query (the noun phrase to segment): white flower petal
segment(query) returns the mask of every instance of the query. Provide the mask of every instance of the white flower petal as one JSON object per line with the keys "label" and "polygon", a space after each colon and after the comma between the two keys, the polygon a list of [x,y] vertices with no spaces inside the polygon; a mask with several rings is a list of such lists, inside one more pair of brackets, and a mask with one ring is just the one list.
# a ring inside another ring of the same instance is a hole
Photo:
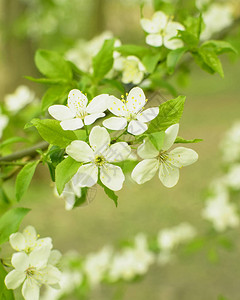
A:
{"label": "white flower petal", "polygon": [[24,252],[17,252],[19,253],[14,253],[11,260],[13,267],[18,271],[25,271],[29,266],[29,259],[28,255]]}
{"label": "white flower petal", "polygon": [[79,162],[89,162],[93,160],[94,159],[94,155],[93,151],[87,143],[83,141],[77,140],[76,140],[72,142],[71,143],[66,149],[66,153],[74,159]]}
{"label": "white flower petal", "polygon": [[113,68],[118,71],[122,71],[124,68],[124,64],[126,60],[126,58],[121,56],[119,58],[118,56],[115,60],[114,58],[114,63]]}
{"label": "white flower petal", "polygon": [[113,96],[109,96],[108,101],[108,110],[114,114],[114,115],[118,116],[122,116],[124,117],[126,113],[126,107],[124,103],[120,100]]}
{"label": "white flower petal", "polygon": [[52,239],[49,237],[45,238],[42,238],[37,240],[35,244],[35,249],[36,247],[49,246],[47,247],[52,248]]}
{"label": "white flower petal", "polygon": [[[140,81],[141,83],[144,77],[144,72],[138,70],[132,78],[132,83],[136,85],[140,83]],[[124,81],[124,77],[123,76],[122,82],[125,83]],[[130,81],[126,82],[129,83],[129,82]]]}
{"label": "white flower petal", "polygon": [[22,293],[25,300],[39,300],[40,287],[38,283],[30,278],[27,278],[24,283],[22,289]]}
{"label": "white flower petal", "polygon": [[168,158],[173,165],[179,168],[184,167],[182,166],[187,166],[192,164],[198,160],[198,154],[193,150],[188,148],[182,147],[177,147],[168,154]]}
{"label": "white flower petal", "polygon": [[176,139],[179,129],[179,124],[175,124],[171,126],[165,131],[164,143],[162,147],[162,150],[168,150],[174,143],[174,142]]}
{"label": "white flower petal", "polygon": [[169,188],[170,188],[176,185],[179,179],[179,169],[176,167],[172,165],[168,165],[168,167],[165,163],[161,163],[160,165],[159,172],[159,178],[163,184],[165,186]]}
{"label": "white flower petal", "polygon": [[160,30],[165,28],[167,24],[169,18],[165,13],[161,11],[156,11],[158,12],[155,12],[152,18],[152,20],[156,26],[159,26]]}
{"label": "white flower petal", "polygon": [[112,117],[103,121],[103,126],[104,126],[109,129],[114,130],[120,130],[125,128],[127,124],[127,122],[126,118],[120,117]]}
{"label": "white flower petal", "polygon": [[92,129],[89,136],[89,142],[91,146],[95,153],[102,153],[109,147],[110,143],[110,136],[108,132],[104,127],[96,126],[92,128]]}
{"label": "white flower petal", "polygon": [[163,44],[163,39],[162,35],[158,34],[150,34],[146,36],[146,43],[151,46],[158,47],[162,46]]}
{"label": "white flower petal", "polygon": [[117,191],[121,189],[122,188],[125,177],[123,173],[121,168],[119,166],[115,166],[111,164],[106,163],[101,167],[100,174],[100,178],[103,184],[113,191]]}
{"label": "white flower petal", "polygon": [[131,147],[125,142],[119,142],[110,146],[105,155],[105,159],[109,162],[118,162],[126,160],[131,152]]}
{"label": "white flower petal", "polygon": [[75,118],[73,119],[65,120],[61,122],[60,123],[61,127],[65,130],[76,130],[82,128],[84,126],[83,121],[79,118]]}
{"label": "white flower petal", "polygon": [[51,245],[46,244],[48,245],[44,245],[41,247],[35,248],[29,255],[29,261],[30,265],[37,268],[41,268],[46,266],[48,259],[50,255],[51,249]]}
{"label": "white flower petal", "polygon": [[16,232],[18,233],[11,234],[9,240],[10,244],[13,249],[17,251],[21,251],[25,249],[26,246],[25,239],[24,235],[22,233]]}
{"label": "white flower petal", "polygon": [[162,29],[164,29],[167,23],[168,19],[168,18],[163,12],[159,11],[155,12],[152,18],[152,20],[146,19],[145,18],[141,19],[140,23],[143,29],[148,33],[157,33]]}
{"label": "white flower petal", "polygon": [[176,38],[172,39],[167,39],[167,36],[164,40],[164,46],[167,48],[172,50],[183,47],[184,45],[183,41],[177,38],[175,39]]}
{"label": "white flower petal", "polygon": [[105,116],[105,113],[92,113],[94,114],[87,115],[84,119],[84,121],[85,125],[89,125],[94,123],[96,120],[97,119]]}
{"label": "white flower petal", "polygon": [[108,109],[108,103],[109,95],[107,94],[102,94],[93,98],[89,104],[88,105],[86,109],[86,111],[90,114],[101,113]]}
{"label": "white flower petal", "polygon": [[152,179],[158,170],[159,164],[157,159],[151,158],[153,159],[146,159],[137,164],[135,168],[133,170],[131,176],[133,180],[139,184],[142,184]]}
{"label": "white flower petal", "polygon": [[151,20],[144,18],[143,17],[140,21],[141,26],[145,32],[150,33],[158,33],[160,29],[159,27],[154,24]]}
{"label": "white flower petal", "polygon": [[70,110],[67,106],[63,105],[53,105],[48,108],[48,110],[49,114],[55,119],[61,121],[71,119],[75,117],[75,113]]}
{"label": "white flower petal", "polygon": [[127,130],[130,133],[134,135],[139,135],[146,131],[148,128],[148,126],[144,123],[141,122],[137,120],[131,120],[129,124]]}
{"label": "white flower petal", "polygon": [[88,164],[87,164],[80,167],[78,171],[79,184],[83,187],[85,186],[90,187],[96,184],[98,179],[98,167],[92,163]]}
{"label": "white flower petal", "polygon": [[21,271],[13,270],[10,272],[9,272],[5,278],[5,284],[8,289],[15,289],[19,287],[22,283],[26,277],[26,276],[25,272]]}
{"label": "white flower petal", "polygon": [[55,265],[58,263],[62,256],[61,252],[57,250],[52,250],[49,257],[48,262],[48,264]]}
{"label": "white flower petal", "polygon": [[185,29],[183,25],[177,22],[169,22],[167,25],[167,26],[165,30],[165,37],[166,35],[168,39],[169,38],[176,36],[178,34],[178,30],[184,31]]}
{"label": "white flower petal", "polygon": [[25,238],[27,245],[34,245],[37,239],[37,234],[35,228],[32,226],[27,226],[23,231],[23,235]]}
{"label": "white flower petal", "polygon": [[157,157],[159,153],[159,152],[154,146],[148,138],[144,140],[142,144],[138,147],[137,152],[140,157],[144,159],[153,158]]}
{"label": "white flower petal", "polygon": [[48,265],[47,267],[43,269],[43,272],[45,284],[53,285],[58,283],[60,281],[61,277],[61,272],[55,267],[51,265]]}
{"label": "white flower petal", "polygon": [[87,106],[88,100],[86,96],[79,90],[75,89],[74,89],[70,91],[68,97],[68,106],[71,110],[72,111],[76,114],[81,110]]}
{"label": "white flower petal", "polygon": [[159,113],[159,107],[152,107],[154,108],[149,108],[137,114],[137,119],[141,122],[148,122],[154,119]]}
{"label": "white flower petal", "polygon": [[138,112],[142,109],[146,102],[146,98],[144,93],[142,89],[138,87],[135,87],[131,89],[128,96],[127,95],[126,106],[127,110],[133,113],[137,113]]}

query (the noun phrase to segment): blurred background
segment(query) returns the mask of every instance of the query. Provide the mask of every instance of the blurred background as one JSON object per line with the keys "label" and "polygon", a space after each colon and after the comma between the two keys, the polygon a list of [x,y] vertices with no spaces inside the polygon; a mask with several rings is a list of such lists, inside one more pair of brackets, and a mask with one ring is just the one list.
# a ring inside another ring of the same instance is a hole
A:
{"label": "blurred background", "polygon": [[[52,236],[54,247],[64,253],[74,248],[83,255],[100,249],[105,245],[111,244],[117,246],[121,240],[132,239],[138,232],[144,232],[149,236],[156,235],[160,229],[177,225],[186,221],[195,226],[198,232],[203,232],[210,226],[201,216],[206,190],[210,182],[221,174],[219,143],[225,131],[230,128],[233,122],[240,119],[239,82],[240,75],[239,60],[223,56],[225,79],[205,73],[193,64],[191,73],[184,85],[178,88],[179,93],[187,96],[185,108],[181,123],[179,135],[187,139],[202,138],[203,142],[189,146],[199,153],[199,162],[182,170],[178,186],[171,189],[164,188],[157,178],[141,186],[133,183],[130,179],[126,181],[124,189],[118,192],[119,198],[118,208],[106,197],[101,188],[93,188],[92,195],[93,200],[90,205],[70,211],[65,210],[63,200],[55,197],[47,168],[43,166],[39,167],[32,183],[21,205],[33,209],[23,221],[22,227],[31,224],[36,227],[41,236]],[[141,15],[139,5],[141,1],[119,0],[31,0],[0,0],[0,70],[0,99],[3,101],[5,95],[13,92],[21,83],[30,86],[40,98],[44,91],[44,87],[26,80],[25,75],[39,77],[34,62],[34,54],[37,48],[59,51],[63,54],[74,47],[79,40],[89,40],[105,31],[110,31],[124,43],[144,44],[144,33],[139,25]],[[223,232],[234,240],[234,245],[231,251],[220,250],[219,257],[210,261],[208,251],[204,249],[196,253],[185,255],[165,266],[154,266],[143,280],[128,285],[123,299],[154,300],[190,300],[217,299],[221,294],[232,300],[239,300],[240,256],[240,229]],[[110,299],[106,288],[100,288],[93,292],[91,299],[96,300]],[[144,12],[147,16],[152,10],[151,1],[145,1]],[[193,11],[194,1],[179,1],[178,5],[189,5],[189,9]],[[9,181],[8,190],[13,195],[13,185]],[[240,4],[235,0],[236,7]],[[166,94],[167,100],[171,97]]]}

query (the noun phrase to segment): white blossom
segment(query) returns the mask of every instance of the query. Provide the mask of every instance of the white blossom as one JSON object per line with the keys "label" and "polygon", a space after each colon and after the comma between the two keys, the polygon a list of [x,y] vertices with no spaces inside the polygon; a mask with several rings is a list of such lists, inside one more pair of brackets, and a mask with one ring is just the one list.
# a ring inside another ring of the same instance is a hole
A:
{"label": "white blossom", "polygon": [[86,275],[91,287],[96,287],[102,280],[110,266],[113,253],[113,249],[109,246],[105,246],[103,249],[96,253],[94,253],[88,254],[84,263],[83,270]]}
{"label": "white blossom", "polygon": [[1,139],[3,132],[3,131],[6,127],[8,125],[9,119],[6,115],[0,114],[0,139]]}
{"label": "white blossom", "polygon": [[111,267],[108,274],[110,281],[116,282],[121,279],[128,281],[134,279],[138,275],[144,275],[148,270],[150,266],[154,261],[155,257],[153,253],[148,249],[148,244],[145,235],[141,234],[136,236],[134,246],[132,247],[126,247],[119,253],[115,254],[111,264]]}
{"label": "white blossom", "polygon": [[158,11],[153,14],[152,19],[148,19],[144,18],[141,19],[141,25],[144,31],[148,33],[146,37],[146,43],[152,46],[157,47],[164,46],[169,49],[176,49],[182,47],[184,43],[180,39],[176,38],[178,34],[178,30],[182,31],[185,29],[183,25],[177,22],[173,22],[171,17],[167,16],[164,12]]}
{"label": "white blossom", "polygon": [[216,194],[214,197],[207,199],[205,208],[204,209],[202,213],[203,218],[207,219],[208,220],[213,223],[213,226],[216,230],[221,232],[225,230],[230,227],[230,228],[234,228],[239,226],[239,217],[237,212],[237,208],[235,204],[229,202],[228,195],[224,193],[219,193],[221,194]]}
{"label": "white blossom", "polygon": [[40,289],[41,285],[49,285],[53,287],[57,286],[61,277],[61,273],[54,265],[48,264],[48,262],[51,252],[49,245],[44,245],[44,246],[36,248],[32,251],[29,255],[23,252],[14,253],[11,260],[14,270],[7,274],[5,278],[5,283],[8,289],[16,289],[23,283],[22,289],[22,293],[25,300],[38,300],[39,298]]}
{"label": "white blossom", "polygon": [[240,164],[236,164],[232,166],[228,172],[224,177],[226,185],[231,188],[237,190],[239,190],[240,188]]}
{"label": "white blossom", "polygon": [[231,25],[234,20],[232,6],[227,3],[212,3],[214,4],[210,5],[207,11],[203,13],[202,17],[205,25],[205,28],[201,34],[201,39],[204,40],[208,39],[214,34],[218,32]]}
{"label": "white blossom", "polygon": [[96,184],[98,179],[98,174],[100,170],[100,179],[102,183],[110,189],[116,191],[121,190],[125,177],[120,167],[112,164],[123,161],[127,159],[131,151],[130,146],[125,142],[120,142],[110,145],[111,138],[109,134],[105,128],[99,126],[95,126],[91,131],[89,137],[90,147],[86,142],[78,140],[72,142],[66,149],[67,154],[77,161],[84,164],[79,168],[78,173],[79,177],[79,184],[82,186],[86,186],[90,187]]}
{"label": "white blossom", "polygon": [[69,92],[67,106],[63,105],[54,105],[50,106],[48,110],[50,115],[54,118],[60,121],[61,127],[65,130],[76,130],[81,128],[85,125],[89,125],[94,123],[97,119],[105,116],[104,112],[107,108],[107,104],[108,94],[102,94],[95,97],[88,103],[87,97],[80,91],[76,89],[74,89]]}
{"label": "white blossom", "polygon": [[37,248],[41,247],[45,245],[48,245],[51,250],[52,246],[52,242],[51,238],[47,237],[48,238],[39,238],[39,234],[38,236],[35,229],[33,226],[27,226],[23,231],[22,233],[19,232],[11,234],[9,239],[10,243],[10,244],[14,250],[19,251],[23,251],[27,253],[33,252],[32,251],[36,248]]}
{"label": "white blossom", "polygon": [[32,102],[35,98],[35,96],[34,92],[29,89],[30,88],[24,85],[21,85],[16,89],[14,93],[6,95],[4,99],[4,100],[7,110],[15,114],[16,113],[23,108],[28,104]]}
{"label": "white blossom", "polygon": [[103,121],[103,124],[106,128],[114,130],[119,130],[124,129],[128,124],[127,131],[134,135],[139,135],[146,131],[148,127],[146,123],[154,119],[158,115],[159,111],[159,107],[150,108],[143,110],[145,104],[146,104],[147,100],[144,93],[142,89],[138,87],[134,87],[127,95],[126,102],[124,99],[120,100],[113,96],[110,96],[108,102],[108,108],[116,117],[112,117]]}
{"label": "white blossom", "polygon": [[178,133],[179,128],[179,124],[176,124],[169,127],[165,132],[165,136],[163,145],[161,149],[157,150],[150,141],[149,139],[145,139],[143,144],[139,146],[137,151],[139,156],[144,159],[138,163],[132,172],[132,177],[138,184],[142,184],[152,179],[158,170],[158,175],[160,180],[166,187],[170,188],[176,185],[179,179],[179,168],[190,165],[197,161],[199,155],[193,150],[188,148],[182,147],[178,147],[169,152],[169,148],[173,145]]}
{"label": "white blossom", "polygon": [[122,56],[115,59],[113,68],[118,71],[122,71],[122,82],[125,84],[131,83],[136,84],[138,84],[143,80],[146,70],[144,66],[139,59],[135,56],[131,56],[123,57]]}

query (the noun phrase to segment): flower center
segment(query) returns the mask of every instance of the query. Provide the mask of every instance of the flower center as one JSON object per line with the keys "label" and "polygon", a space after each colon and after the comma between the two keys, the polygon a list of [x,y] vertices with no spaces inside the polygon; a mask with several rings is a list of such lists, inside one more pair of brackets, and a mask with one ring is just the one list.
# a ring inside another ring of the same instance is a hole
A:
{"label": "flower center", "polygon": [[159,153],[157,157],[160,163],[164,163],[168,158],[168,154],[167,151],[163,151],[159,152]]}
{"label": "flower center", "polygon": [[105,160],[103,156],[97,155],[95,158],[94,163],[98,166],[102,166],[105,162]]}
{"label": "flower center", "polygon": [[128,113],[126,117],[126,118],[129,122],[133,120],[134,120],[138,119],[136,118],[136,114],[132,113]]}
{"label": "flower center", "polygon": [[35,272],[35,268],[34,267],[30,267],[25,271],[27,276],[31,277],[34,276]]}
{"label": "flower center", "polygon": [[83,119],[88,115],[85,109],[86,108],[79,108],[77,111],[76,116],[81,119]]}

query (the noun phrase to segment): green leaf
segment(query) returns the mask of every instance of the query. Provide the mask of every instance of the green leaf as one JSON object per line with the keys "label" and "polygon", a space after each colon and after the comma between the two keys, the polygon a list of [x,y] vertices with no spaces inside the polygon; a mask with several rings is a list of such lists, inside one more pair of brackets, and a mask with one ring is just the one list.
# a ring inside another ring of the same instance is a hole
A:
{"label": "green leaf", "polygon": [[221,77],[224,77],[223,68],[222,70],[222,65],[217,55],[212,49],[204,47],[200,47],[198,50],[198,52],[201,57],[206,65],[207,65],[215,72],[219,73]]}
{"label": "green leaf", "polygon": [[21,222],[24,217],[30,210],[31,209],[16,207],[18,208],[14,208],[8,211],[0,217],[0,244],[2,244],[7,241],[8,241],[9,236],[13,233],[17,232],[19,228]]}
{"label": "green leaf", "polygon": [[64,79],[58,79],[58,78],[56,79],[52,78],[54,79],[48,78],[36,78],[29,76],[27,76],[23,77],[29,80],[37,83],[41,83],[51,85],[60,84],[64,84],[68,83],[68,81]]}
{"label": "green leaf", "polygon": [[48,142],[49,144],[56,145],[62,148],[66,148],[72,141],[77,139],[75,134],[71,131],[69,131],[63,130],[61,126],[59,121],[50,119],[42,119],[44,120],[37,119],[33,119],[31,122],[37,129],[42,138]]}
{"label": "green leaf", "polygon": [[82,163],[80,162],[75,161],[74,159],[69,156],[67,158],[63,160],[60,164],[57,165],[56,170],[55,176],[56,178],[56,185],[59,196],[62,193],[67,182],[69,182],[74,175],[75,175]]}
{"label": "green leaf", "polygon": [[179,36],[181,39],[188,47],[190,49],[194,48],[198,46],[199,40],[195,35],[187,31],[179,31]]}
{"label": "green leaf", "polygon": [[219,55],[220,54],[228,52],[232,52],[236,54],[238,54],[238,52],[229,42],[216,40],[210,40],[205,42],[204,42],[201,47],[209,47],[213,48],[214,52]]}
{"label": "green leaf", "polygon": [[142,60],[142,62],[146,68],[146,69],[148,73],[152,73],[154,71],[161,56],[161,53],[160,52],[154,55],[155,54],[149,54],[144,56]]}
{"label": "green leaf", "polygon": [[104,190],[104,191],[108,197],[114,201],[116,208],[118,205],[118,197],[115,193],[115,192],[108,188],[99,180],[98,179],[98,183]]}
{"label": "green leaf", "polygon": [[88,187],[84,187],[82,188],[81,189],[81,197],[76,197],[75,195],[75,199],[74,208],[77,207],[84,205],[87,201],[87,198],[89,189]]}
{"label": "green leaf", "polygon": [[11,202],[4,190],[2,186],[0,186],[0,205],[9,205]]}
{"label": "green leaf", "polygon": [[87,135],[86,136],[86,131],[81,129],[77,130],[75,130],[74,133],[76,136],[78,140],[86,141]]}
{"label": "green leaf", "polygon": [[124,56],[132,56],[130,55],[136,56],[141,59],[145,56],[150,54],[151,50],[148,49],[148,48],[136,45],[132,45],[128,44],[130,45],[123,45],[115,48],[114,50],[118,51],[120,53]]}
{"label": "green leaf", "polygon": [[177,64],[180,60],[181,58],[187,50],[187,48],[185,47],[181,47],[183,48],[180,48],[170,51],[167,57],[167,64],[168,72],[169,74],[173,74],[174,71]]}
{"label": "green leaf", "polygon": [[207,65],[209,64],[206,64],[201,56],[198,52],[193,52],[192,54],[196,63],[205,71],[211,74],[214,74],[215,72],[212,68]]}
{"label": "green leaf", "polygon": [[147,133],[151,133],[160,131],[164,131],[170,126],[179,122],[183,112],[185,100],[187,98],[184,96],[179,96],[179,97],[167,101],[159,106],[159,113],[157,117],[150,122]]}
{"label": "green leaf", "polygon": [[156,132],[148,134],[147,136],[151,142],[157,150],[161,150],[164,142],[165,132],[163,131],[159,131],[161,132]]}
{"label": "green leaf", "polygon": [[124,87],[121,82],[120,82],[116,80],[110,79],[104,78],[106,79],[104,79],[100,82],[107,85],[111,85],[110,86],[117,89],[121,94],[125,94],[125,91]]}
{"label": "green leaf", "polygon": [[111,69],[113,65],[113,55],[114,43],[114,39],[110,39],[105,41],[101,49],[95,57],[93,57],[93,71],[94,77],[98,79],[102,79]]}
{"label": "green leaf", "polygon": [[42,99],[42,103],[41,107],[42,111],[44,111],[51,105],[57,102],[60,103],[64,103],[64,102],[67,98],[68,94],[71,89],[71,87],[70,86],[62,85],[56,85],[58,86],[53,86],[48,89],[44,95]]}
{"label": "green leaf", "polygon": [[187,140],[181,137],[177,137],[174,143],[197,143],[203,141],[203,139],[197,139]]}
{"label": "green leaf", "polygon": [[5,285],[4,280],[7,274],[7,273],[2,264],[1,262],[0,264],[0,299],[3,300],[12,300],[16,299],[14,297],[13,290],[9,290]]}
{"label": "green leaf", "polygon": [[49,78],[56,78],[72,80],[72,73],[71,68],[67,61],[60,55],[56,52],[47,50],[38,50],[35,55],[35,62],[38,69],[42,74]]}
{"label": "green leaf", "polygon": [[16,180],[15,189],[15,193],[17,201],[19,201],[27,190],[30,184],[36,168],[39,162],[39,159],[38,161],[30,162],[26,164],[18,174]]}
{"label": "green leaf", "polygon": [[0,149],[5,147],[6,146],[10,145],[10,144],[22,142],[24,143],[29,142],[26,138],[20,137],[13,137],[9,138],[5,140],[0,145]]}

